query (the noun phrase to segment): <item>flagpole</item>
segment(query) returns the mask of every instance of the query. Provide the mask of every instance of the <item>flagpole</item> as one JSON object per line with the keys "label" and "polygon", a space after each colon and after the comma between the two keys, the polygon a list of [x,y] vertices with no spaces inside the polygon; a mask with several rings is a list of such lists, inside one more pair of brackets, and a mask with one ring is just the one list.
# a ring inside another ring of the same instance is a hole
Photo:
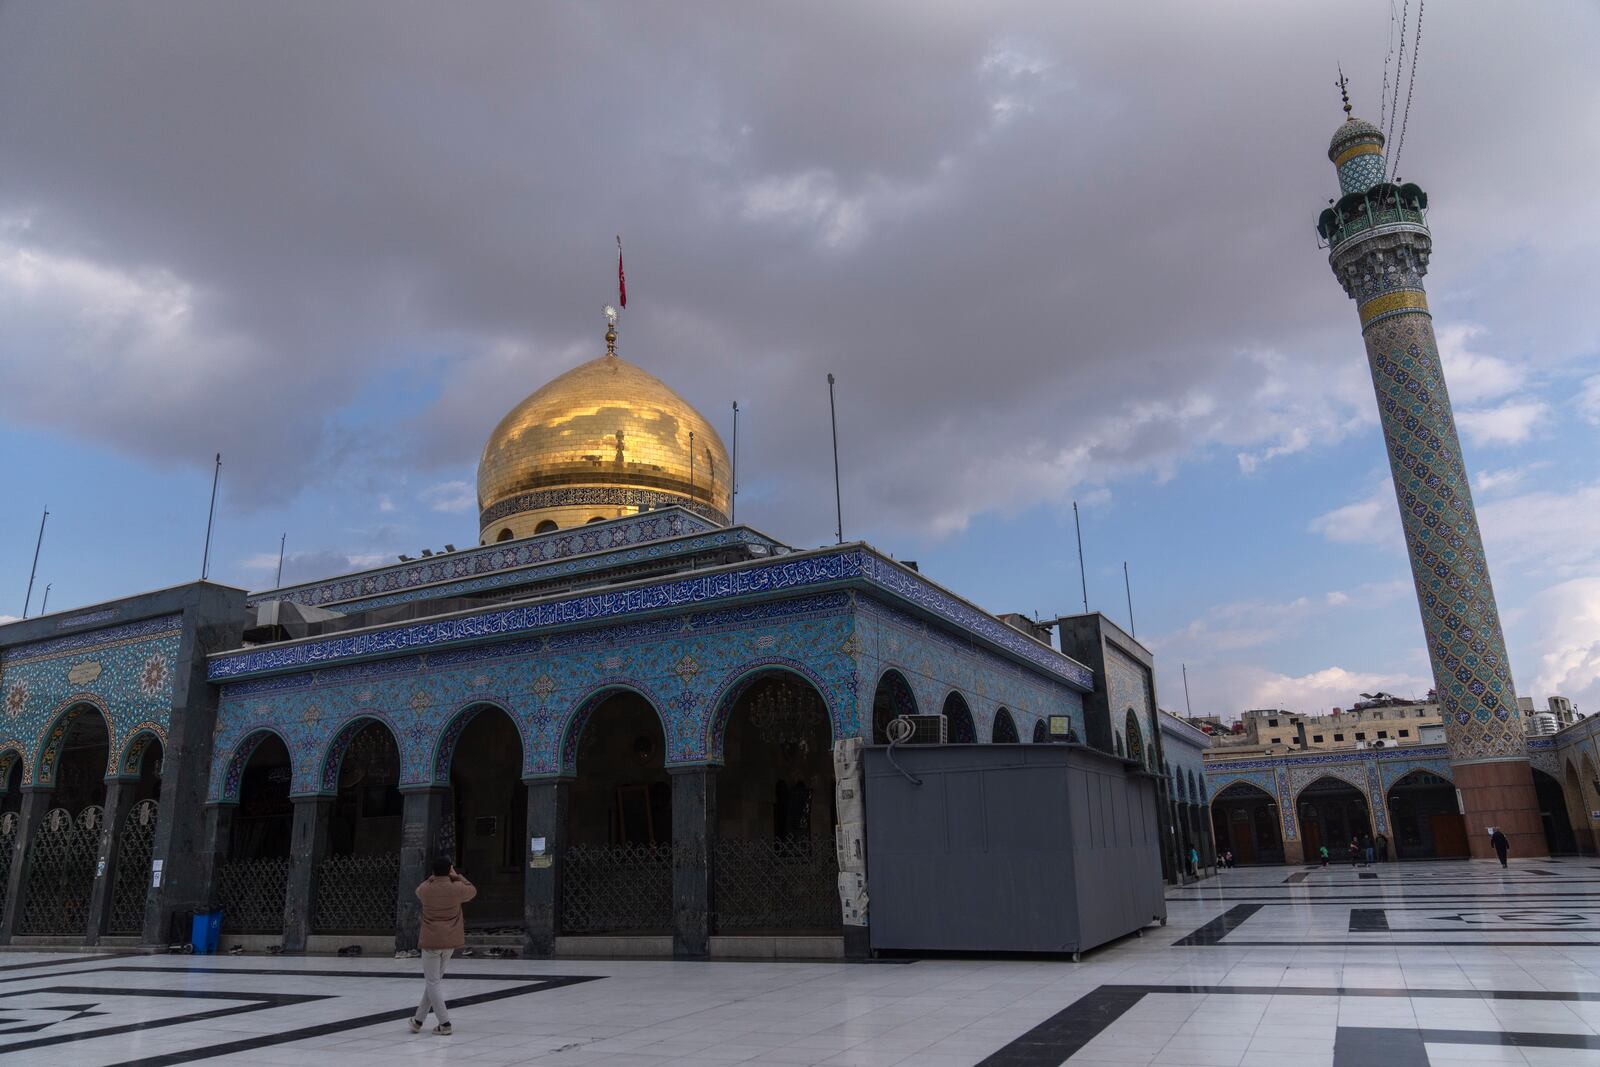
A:
{"label": "flagpole", "polygon": [[275,588],[281,588],[282,584],[282,574],[284,558],[284,552],[286,544],[286,532],[284,532],[280,540],[280,552],[277,569],[277,574]]}
{"label": "flagpole", "polygon": [[206,581],[208,577],[209,563],[209,553],[214,523],[215,500],[220,476],[221,455],[219,451],[216,455],[213,485],[208,516],[208,521],[203,558],[201,581]]}
{"label": "flagpole", "polygon": [[41,616],[48,614],[47,609],[49,593],[53,587],[53,583],[47,583],[42,600],[41,609]]}
{"label": "flagpole", "polygon": [[1130,622],[1130,635],[1136,639],[1136,624],[1134,620],[1133,608],[1131,598],[1131,586],[1127,561],[1123,561],[1123,565],[1125,582],[1125,591],[1127,599]]}
{"label": "flagpole", "polygon": [[736,524],[738,484],[737,473],[739,407],[736,400],[732,402],[733,420],[732,453],[732,486],[730,524]]}
{"label": "flagpole", "polygon": [[836,497],[836,524],[837,543],[842,544],[842,497],[840,487],[836,415],[834,392],[835,378],[831,371],[827,376],[830,405],[830,422],[832,430],[833,451]]}
{"label": "flagpole", "polygon": [[23,618],[27,619],[31,603],[31,591],[35,583],[37,568],[45,526],[49,514],[47,506],[43,513],[36,543],[36,548],[26,596]]}
{"label": "flagpole", "polygon": [[1086,582],[1086,573],[1084,565],[1083,547],[1078,505],[1074,500],[1073,508],[1077,542],[1077,548],[1080,567],[1080,578],[1081,582],[1084,614],[1088,613],[1088,606]]}

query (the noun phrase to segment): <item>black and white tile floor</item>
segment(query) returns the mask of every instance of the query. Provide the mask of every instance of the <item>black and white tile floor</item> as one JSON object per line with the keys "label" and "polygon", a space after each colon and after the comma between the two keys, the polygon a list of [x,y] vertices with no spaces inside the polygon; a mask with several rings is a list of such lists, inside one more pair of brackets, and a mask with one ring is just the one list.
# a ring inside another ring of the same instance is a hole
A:
{"label": "black and white tile floor", "polygon": [[585,1065],[709,1064],[1004,1065],[1110,1064],[1437,1067],[1454,1064],[1600,1065],[1600,860],[1515,861],[1508,872],[1481,862],[1386,864],[1367,869],[1258,868],[1231,871],[1169,894],[1170,924],[1070,961],[921,959],[905,965],[461,960],[447,980],[457,1034],[448,1038],[409,1034],[403,1023],[420,990],[416,962],[375,959],[185,957],[8,952],[0,955],[0,1057],[23,1065],[243,1063],[353,1067],[435,1063]]}

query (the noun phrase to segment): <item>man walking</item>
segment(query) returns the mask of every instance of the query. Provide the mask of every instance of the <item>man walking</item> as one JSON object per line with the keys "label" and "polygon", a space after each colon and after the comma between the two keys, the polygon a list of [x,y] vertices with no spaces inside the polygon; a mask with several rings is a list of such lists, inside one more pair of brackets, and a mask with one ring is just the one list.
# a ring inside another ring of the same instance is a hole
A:
{"label": "man walking", "polygon": [[1507,856],[1509,849],[1509,840],[1498,827],[1491,828],[1491,845],[1497,855],[1502,869],[1507,867]]}
{"label": "man walking", "polygon": [[462,904],[475,898],[476,888],[455,870],[449,859],[441,857],[433,862],[432,875],[415,890],[421,904],[421,925],[418,943],[421,953],[425,983],[424,994],[408,1026],[413,1034],[420,1032],[431,1007],[437,1021],[433,1034],[446,1037],[453,1033],[441,987],[446,963],[455,949],[463,947],[465,942]]}

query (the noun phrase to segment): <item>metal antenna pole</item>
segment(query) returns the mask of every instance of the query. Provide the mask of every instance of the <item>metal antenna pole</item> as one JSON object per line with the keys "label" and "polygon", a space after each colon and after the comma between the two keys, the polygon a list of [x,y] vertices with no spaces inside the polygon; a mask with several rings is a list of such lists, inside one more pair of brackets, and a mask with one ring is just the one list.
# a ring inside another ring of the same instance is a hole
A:
{"label": "metal antenna pole", "polygon": [[36,543],[36,549],[28,586],[24,609],[23,618],[27,619],[31,602],[31,592],[36,578],[37,566],[40,553],[45,525],[49,514],[47,506],[44,510]]}
{"label": "metal antenna pole", "polygon": [[1127,599],[1130,621],[1130,635],[1136,639],[1136,627],[1131,598],[1131,586],[1129,575],[1128,563],[1124,560],[1123,564],[1125,583],[1125,591]]}
{"label": "metal antenna pole", "polygon": [[827,376],[830,404],[830,422],[832,431],[833,451],[836,497],[836,524],[837,543],[842,544],[842,497],[840,487],[836,415],[834,394],[835,376],[830,372]]}
{"label": "metal antenna pole", "polygon": [[47,614],[48,599],[53,583],[47,583],[42,600],[41,609],[41,617]]}
{"label": "metal antenna pole", "polygon": [[219,451],[216,456],[210,506],[208,513],[208,521],[203,558],[201,581],[205,581],[208,577],[209,563],[209,553],[214,523],[215,500],[220,476],[221,455]]}
{"label": "metal antenna pole", "polygon": [[738,483],[737,474],[738,436],[739,408],[736,400],[732,402],[733,420],[732,459],[732,486],[730,523],[736,524]]}
{"label": "metal antenna pole", "polygon": [[1084,565],[1083,546],[1078,505],[1076,501],[1073,502],[1074,519],[1077,538],[1077,545],[1084,612],[1088,613],[1088,606],[1086,582],[1086,573]]}
{"label": "metal antenna pole", "polygon": [[277,569],[277,574],[275,588],[281,588],[282,584],[282,574],[286,541],[286,531],[280,539],[280,552]]}
{"label": "metal antenna pole", "polygon": [[1184,686],[1186,705],[1186,712],[1188,717],[1192,718],[1192,706],[1190,699],[1186,662],[1182,666],[1182,673]]}

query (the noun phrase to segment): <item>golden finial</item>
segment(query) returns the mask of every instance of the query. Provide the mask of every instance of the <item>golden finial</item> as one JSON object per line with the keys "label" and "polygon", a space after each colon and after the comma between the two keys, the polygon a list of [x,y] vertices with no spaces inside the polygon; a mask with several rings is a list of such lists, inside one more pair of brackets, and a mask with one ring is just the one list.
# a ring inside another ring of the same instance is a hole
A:
{"label": "golden finial", "polygon": [[1346,114],[1348,122],[1353,119],[1352,108],[1348,95],[1347,80],[1342,71],[1342,64],[1338,66],[1339,77],[1335,84],[1341,91],[1341,95],[1343,103],[1343,109]]}
{"label": "golden finial", "polygon": [[607,305],[604,310],[608,326],[605,336],[607,347],[607,355],[615,356],[615,345],[617,338],[616,328],[618,313],[615,307]]}

